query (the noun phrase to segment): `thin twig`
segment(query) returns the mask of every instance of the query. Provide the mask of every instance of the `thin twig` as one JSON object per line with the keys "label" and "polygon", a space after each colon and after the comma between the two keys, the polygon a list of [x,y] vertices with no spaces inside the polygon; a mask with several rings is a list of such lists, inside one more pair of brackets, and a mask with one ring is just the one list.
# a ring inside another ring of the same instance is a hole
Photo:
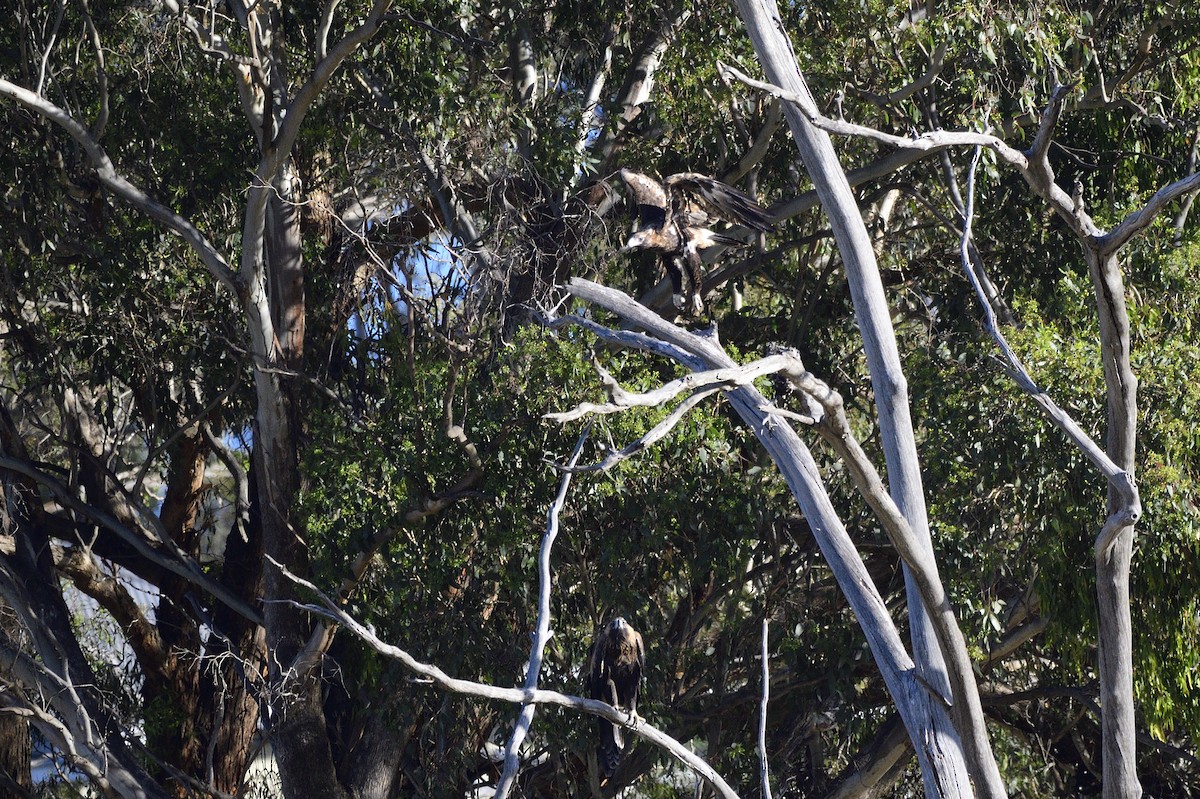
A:
{"label": "thin twig", "polygon": [[759,720],[758,743],[760,762],[760,774],[763,799],[771,799],[771,793],[769,775],[769,765],[766,744],[767,715],[770,687],[768,636],[769,619],[764,616],[762,621],[761,646],[761,676],[762,685]]}

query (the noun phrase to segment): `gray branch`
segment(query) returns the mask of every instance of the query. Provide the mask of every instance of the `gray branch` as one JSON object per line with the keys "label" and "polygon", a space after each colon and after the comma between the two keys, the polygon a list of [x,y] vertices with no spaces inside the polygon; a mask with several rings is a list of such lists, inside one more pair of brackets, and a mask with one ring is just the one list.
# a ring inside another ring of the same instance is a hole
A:
{"label": "gray branch", "polygon": [[[538,561],[539,595],[537,624],[527,665],[524,689],[528,691],[536,690],[545,647],[552,634],[550,627],[550,605],[552,581],[550,559],[551,549],[559,529],[559,514],[565,502],[572,475],[568,470],[561,479],[558,492],[547,513],[547,526],[541,542]],[[518,774],[520,764],[519,751],[532,723],[535,705],[527,703],[521,707],[518,718],[504,754],[504,768],[494,796],[498,799],[506,799]],[[568,465],[572,466],[577,462],[590,432],[590,424],[580,436]]]}
{"label": "gray branch", "polygon": [[380,654],[397,661],[426,682],[453,693],[494,701],[522,704],[550,704],[597,716],[624,727],[645,740],[666,751],[706,781],[725,799],[739,799],[738,795],[715,770],[686,746],[642,719],[638,719],[604,702],[542,689],[505,688],[452,677],[436,666],[419,661],[402,648],[385,642],[343,610],[338,604],[310,582],[296,576],[280,566],[284,574],[298,584],[313,592],[321,601],[321,605],[300,605],[301,609],[324,616],[340,624]]}

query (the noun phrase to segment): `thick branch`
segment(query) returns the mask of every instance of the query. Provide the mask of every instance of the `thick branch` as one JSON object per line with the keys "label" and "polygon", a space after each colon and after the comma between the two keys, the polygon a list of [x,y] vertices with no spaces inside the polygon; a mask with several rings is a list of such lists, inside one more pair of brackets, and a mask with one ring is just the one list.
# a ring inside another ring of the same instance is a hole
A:
{"label": "thick branch", "polygon": [[143,537],[130,530],[111,514],[91,506],[79,499],[69,488],[45,473],[20,460],[0,455],[0,467],[28,476],[49,489],[64,506],[112,532],[135,549],[142,557],[200,587],[241,615],[256,624],[262,625],[261,616],[252,608],[221,585],[191,565],[183,554],[176,551],[168,553],[153,545]]}
{"label": "thick branch", "polygon": [[[331,51],[317,63],[308,79],[288,105],[285,116],[269,149],[278,158],[287,157],[307,113],[330,79],[341,65],[356,49],[375,35],[392,0],[374,0],[370,11],[362,23],[351,31],[333,47]],[[259,177],[268,183],[271,175],[276,173],[277,163],[264,172],[260,166]]]}
{"label": "thick branch", "polygon": [[1102,253],[1113,253],[1129,242],[1132,238],[1150,226],[1156,217],[1173,201],[1185,195],[1190,195],[1200,189],[1200,171],[1162,188],[1153,195],[1142,208],[1126,216],[1117,227],[1099,239],[1097,245]]}
{"label": "thick branch", "polygon": [[[870,374],[891,495],[915,535],[925,573],[937,575],[906,381],[897,346],[891,315],[871,240],[830,138],[803,116],[817,108],[801,72],[775,0],[737,0],[737,7],[766,76],[801,101],[786,108],[791,135],[817,191],[841,255]],[[926,695],[912,697],[910,733],[914,732],[926,792],[944,791],[953,796],[968,795],[973,788],[989,799],[1005,796],[1005,789],[992,752],[982,717],[969,707],[968,697],[955,697],[954,710],[960,725],[956,730],[947,711]],[[907,566],[905,576],[913,654],[920,682],[943,694],[953,688],[945,661],[952,653],[939,651],[945,645],[930,615],[944,612],[943,608],[925,607],[918,580]],[[955,678],[961,682],[972,679],[969,673]]]}
{"label": "thick branch", "polygon": [[[935,757],[919,705],[929,703],[928,690],[915,674],[913,661],[905,651],[887,609],[819,479],[817,466],[811,454],[779,414],[772,413],[770,403],[748,384],[727,391],[729,401],[778,464],[842,590],[855,613],[878,666],[914,741],[926,748],[925,757]],[[642,327],[661,339],[656,347],[646,343],[652,338],[643,334],[637,339],[645,348],[682,354],[679,361],[696,372],[711,368],[727,369],[736,366],[713,338],[699,336],[669,323],[620,292],[575,277],[566,287],[574,295],[619,315],[632,325]],[[628,339],[630,334],[611,331],[588,323],[587,327],[609,342]],[[582,317],[568,317],[571,322],[583,323]]]}

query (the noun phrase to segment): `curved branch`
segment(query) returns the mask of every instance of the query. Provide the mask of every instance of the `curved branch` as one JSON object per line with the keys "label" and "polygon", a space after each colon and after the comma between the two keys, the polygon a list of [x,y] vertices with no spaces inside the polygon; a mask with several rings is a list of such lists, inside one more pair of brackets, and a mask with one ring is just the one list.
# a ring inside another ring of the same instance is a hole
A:
{"label": "curved branch", "polygon": [[135,209],[144,213],[188,243],[215,278],[238,296],[238,281],[226,260],[211,242],[185,218],[152,198],[118,172],[104,149],[88,131],[64,110],[41,96],[0,77],[0,95],[6,95],[63,129],[85,150],[101,182],[111,191]]}
{"label": "curved branch", "polygon": [[1101,238],[1097,243],[1102,254],[1111,253],[1119,249],[1135,236],[1147,228],[1169,203],[1185,195],[1193,194],[1200,189],[1200,171],[1164,187],[1155,193],[1142,208],[1126,216],[1117,227]]}
{"label": "curved branch", "polygon": [[654,745],[662,748],[705,780],[725,799],[739,799],[737,794],[711,766],[680,742],[643,720],[618,710],[604,702],[542,689],[505,688],[452,677],[436,666],[419,661],[402,648],[386,643],[348,614],[312,583],[291,573],[280,564],[275,564],[289,579],[313,592],[323,605],[300,605],[301,609],[329,618],[347,629],[380,654],[398,661],[407,669],[442,689],[455,693],[489,700],[521,704],[550,704],[597,716],[624,727]]}
{"label": "curved branch", "polygon": [[362,23],[334,45],[331,51],[317,63],[308,79],[289,104],[276,136],[271,143],[266,161],[272,161],[272,167],[264,172],[260,165],[259,175],[265,182],[269,182],[269,177],[275,173],[278,159],[288,154],[308,111],[338,68],[357,48],[377,33],[392,0],[375,0],[370,11]]}
{"label": "curved branch", "polygon": [[129,592],[114,576],[101,572],[90,551],[77,547],[64,549],[63,557],[55,564],[74,584],[82,592],[93,599],[113,617],[124,632],[129,645],[145,673],[161,673],[166,659],[166,652],[159,630],[138,605]]}
{"label": "curved branch", "polygon": [[66,486],[49,475],[21,460],[0,455],[0,468],[8,469],[31,478],[46,487],[64,506],[117,535],[123,541],[132,546],[137,553],[151,562],[203,589],[251,622],[262,625],[261,615],[226,588],[191,565],[183,554],[173,548],[165,551],[154,546],[143,537],[130,530],[111,514],[91,506],[81,500]]}
{"label": "curved branch", "polygon": [[599,462],[585,466],[563,465],[555,464],[555,468],[566,473],[605,471],[651,446],[669,433],[688,412],[709,396],[725,389],[721,385],[699,390],[680,403],[659,423],[638,439],[620,450],[611,451]]}
{"label": "curved branch", "polygon": [[1046,159],[1043,139],[1048,136],[1061,111],[1063,87],[1058,87],[1043,113],[1037,141],[1031,150],[1023,152],[1012,147],[998,137],[989,133],[936,130],[909,137],[890,134],[866,126],[830,118],[820,113],[812,99],[769,83],[753,79],[731,66],[718,62],[718,69],[753,87],[769,93],[796,106],[812,126],[832,134],[866,138],[904,150],[914,150],[925,153],[934,153],[950,147],[976,146],[989,148],[1004,162],[1018,170],[1030,186],[1071,226],[1073,231],[1081,238],[1098,235],[1102,232],[1070,195],[1053,181],[1053,174]]}
{"label": "curved branch", "polygon": [[200,51],[226,61],[239,65],[259,67],[258,59],[237,54],[231,50],[222,37],[210,31],[179,4],[178,0],[163,0],[163,6],[178,18],[183,25],[195,38]]}
{"label": "curved branch", "polygon": [[632,393],[621,388],[607,371],[598,363],[593,363],[613,400],[602,404],[583,402],[570,411],[544,414],[543,418],[561,423],[578,419],[590,414],[604,415],[623,411],[633,407],[657,407],[683,393],[710,389],[719,390],[752,383],[755,379],[778,372],[784,365],[781,358],[771,357],[757,360],[747,365],[692,373],[664,384],[656,389],[642,393]]}

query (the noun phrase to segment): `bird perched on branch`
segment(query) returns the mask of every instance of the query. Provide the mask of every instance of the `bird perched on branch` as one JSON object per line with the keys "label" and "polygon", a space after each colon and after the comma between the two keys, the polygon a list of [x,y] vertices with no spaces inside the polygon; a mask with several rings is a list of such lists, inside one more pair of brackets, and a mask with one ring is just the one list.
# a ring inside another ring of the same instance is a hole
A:
{"label": "bird perched on branch", "polygon": [[762,232],[771,231],[772,224],[764,209],[745,193],[710,177],[688,172],[671,175],[661,183],[643,174],[622,168],[619,173],[637,206],[638,227],[621,251],[656,250],[672,282],[674,307],[692,315],[698,315],[703,309],[700,287],[703,274],[700,250],[719,244],[731,246],[745,244],[741,240],[715,232],[705,227],[715,217]]}
{"label": "bird perched on branch", "polygon": [[[636,721],[638,695],[644,667],[645,654],[642,636],[621,617],[616,617],[597,633],[589,652],[588,681],[590,697],[607,703],[620,710],[626,710]],[[599,740],[597,746],[597,759],[605,777],[610,777],[620,762],[625,746],[622,727],[604,719],[598,719]]]}

